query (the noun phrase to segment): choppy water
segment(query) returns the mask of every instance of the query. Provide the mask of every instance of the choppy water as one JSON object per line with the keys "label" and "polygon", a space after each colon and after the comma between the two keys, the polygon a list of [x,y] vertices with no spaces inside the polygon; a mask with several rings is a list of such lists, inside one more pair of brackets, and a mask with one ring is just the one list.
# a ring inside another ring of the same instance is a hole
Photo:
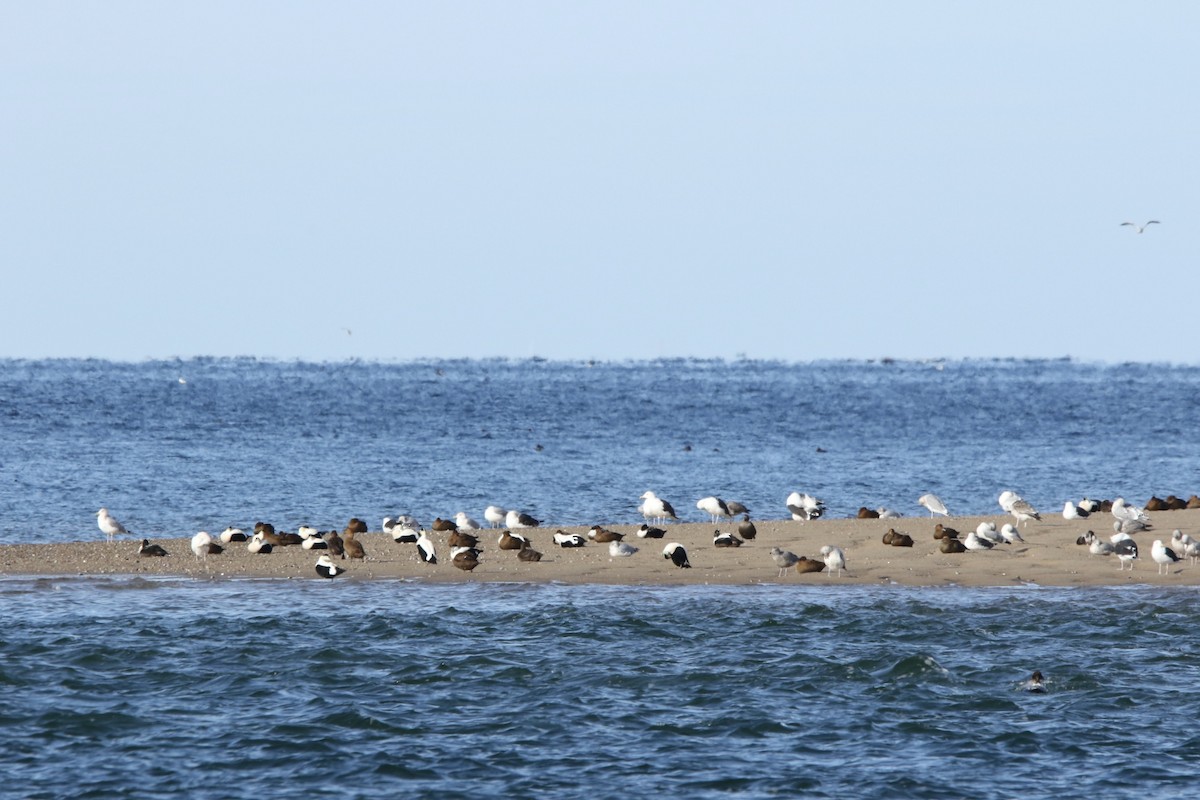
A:
{"label": "choppy water", "polygon": [[[7,733],[1,797],[261,797],[764,796],[951,798],[1192,796],[1197,784],[1197,592],[1187,589],[908,589],[897,587],[586,587],[338,582],[8,578],[0,581],[0,726]],[[521,508],[555,524],[634,521],[636,497],[651,487],[696,521],[695,498],[714,492],[748,503],[760,518],[782,517],[788,491],[817,493],[837,516],[882,503],[914,513],[919,493],[937,491],[955,513],[993,513],[1000,489],[1012,488],[1046,510],[1081,496],[1191,494],[1200,485],[1200,368],[1029,362],[787,364],[691,361],[605,364],[494,361],[323,365],[199,359],[179,362],[0,361],[0,543],[98,538],[93,512],[102,504],[142,535],[182,535],[260,520],[325,527],[407,511],[428,519],[495,504]],[[1028,695],[1018,685],[1035,668],[1050,676],[1050,694]]]}
{"label": "choppy water", "polygon": [[1200,368],[1134,364],[1109,366],[1058,361],[785,364],[772,362],[674,361],[604,364],[529,361],[449,361],[396,364],[299,364],[234,358],[130,364],[90,361],[0,361],[0,542],[96,537],[94,511],[104,504],[136,534],[177,536],[265,519],[286,526],[340,527],[352,515],[377,525],[384,515],[408,512],[427,520],[465,510],[478,518],[487,504],[515,507],[558,525],[634,522],[638,495],[652,488],[686,518],[702,520],[694,500],[713,493],[744,502],[761,518],[785,517],[784,498],[795,489],[818,495],[835,516],[853,515],[860,505],[888,505],[912,514],[919,494],[933,490],[955,514],[996,513],[999,491],[1012,488],[1041,509],[1061,508],[1066,498],[1190,494],[1200,487]]}
{"label": "choppy water", "polygon": [[[267,796],[426,797],[596,796],[1009,798],[1031,796],[1145,798],[1190,796],[1197,785],[1197,592],[1182,590],[917,589],[777,587],[661,588],[298,582],[8,579],[0,583],[6,623],[0,634],[0,721],[6,734],[4,796],[258,798]],[[1028,695],[1019,684],[1036,667],[1050,678],[1048,695]]]}

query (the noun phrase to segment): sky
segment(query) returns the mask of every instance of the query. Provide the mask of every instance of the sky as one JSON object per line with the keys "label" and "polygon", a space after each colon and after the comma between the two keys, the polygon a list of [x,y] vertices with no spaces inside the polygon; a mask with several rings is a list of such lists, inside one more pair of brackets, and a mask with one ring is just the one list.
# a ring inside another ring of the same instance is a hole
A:
{"label": "sky", "polygon": [[[0,358],[95,357],[119,360],[231,355],[313,360],[491,357],[622,360],[676,357],[781,359],[1038,357],[1200,363],[1192,302],[1200,213],[1199,4],[1188,2],[543,2],[0,2]],[[1141,234],[1119,223],[1161,220]]]}

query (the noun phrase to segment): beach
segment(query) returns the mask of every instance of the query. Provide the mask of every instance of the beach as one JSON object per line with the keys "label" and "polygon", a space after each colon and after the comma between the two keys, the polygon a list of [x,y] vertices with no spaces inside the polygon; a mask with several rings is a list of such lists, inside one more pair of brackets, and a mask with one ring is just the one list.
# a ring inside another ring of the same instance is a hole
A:
{"label": "beach", "polygon": [[[737,532],[737,523],[673,523],[664,525],[665,539],[638,539],[638,525],[605,525],[640,550],[630,557],[611,557],[608,545],[591,542],[580,548],[560,548],[551,539],[556,529],[587,536],[588,527],[542,527],[520,531],[544,557],[537,563],[519,561],[516,552],[498,549],[499,530],[479,530],[481,555],[479,566],[469,573],[453,566],[445,533],[428,532],[436,545],[437,565],[420,562],[415,544],[400,544],[381,532],[358,535],[367,556],[362,560],[334,560],[348,571],[335,580],[347,581],[379,579],[445,583],[507,582],[620,585],[752,585],[757,584],[947,586],[1009,586],[1027,584],[1047,586],[1200,585],[1200,567],[1183,558],[1160,576],[1150,548],[1156,538],[1169,545],[1173,528],[1188,533],[1200,530],[1200,510],[1155,511],[1151,530],[1135,534],[1140,558],[1121,571],[1117,557],[1093,555],[1076,540],[1090,529],[1106,542],[1112,534],[1113,517],[1105,512],[1069,522],[1058,515],[1027,523],[1019,529],[1025,543],[1001,544],[986,552],[942,553],[932,533],[938,521],[961,532],[963,537],[985,519],[1001,527],[1011,516],[877,519],[755,520],[758,536],[733,549],[713,547],[714,530]],[[140,538],[105,542],[97,531],[97,541],[0,545],[0,574],[7,576],[175,576],[199,579],[320,579],[313,570],[320,552],[282,546],[267,555],[249,553],[244,542],[227,545],[223,553],[199,560],[189,548],[191,534],[149,540],[167,550],[167,557],[139,557]],[[843,548],[848,566],[841,576],[788,570],[782,577],[769,552],[775,546],[817,560],[824,544]],[[668,542],[678,542],[686,548],[691,569],[678,568],[662,556]],[[913,537],[913,547],[894,547],[881,542],[889,528]]]}

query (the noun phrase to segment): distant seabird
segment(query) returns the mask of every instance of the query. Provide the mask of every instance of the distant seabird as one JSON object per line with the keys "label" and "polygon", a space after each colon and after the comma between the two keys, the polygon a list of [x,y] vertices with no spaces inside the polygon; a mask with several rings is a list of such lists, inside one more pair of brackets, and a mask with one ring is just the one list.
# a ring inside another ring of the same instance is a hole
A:
{"label": "distant seabird", "polygon": [[128,534],[129,532],[116,518],[111,515],[107,508],[101,508],[96,514],[98,521],[98,527],[106,536],[108,542],[111,543],[116,535]]}
{"label": "distant seabird", "polygon": [[956,538],[947,537],[941,538],[939,547],[940,551],[947,554],[962,553],[966,551],[964,543]]}
{"label": "distant seabird", "polygon": [[164,557],[168,555],[166,550],[162,547],[156,544],[151,544],[147,539],[143,539],[141,544],[138,549],[138,555],[144,557]]}
{"label": "distant seabird", "polygon": [[722,548],[739,547],[744,543],[731,533],[715,530],[713,542],[715,547]]}
{"label": "distant seabird", "polygon": [[569,534],[560,530],[553,534],[553,539],[555,543],[564,548],[574,548],[586,546],[586,540],[583,536],[576,534]]}
{"label": "distant seabird", "polygon": [[948,512],[943,502],[935,495],[931,493],[927,493],[918,498],[918,503],[930,511],[931,518],[936,514],[948,516]]}
{"label": "distant seabird", "polygon": [[796,572],[801,574],[814,573],[818,573],[823,571],[827,568],[823,560],[810,559],[805,556],[799,556],[794,567]]}
{"label": "distant seabird", "polygon": [[536,519],[529,515],[515,510],[510,510],[506,513],[505,520],[505,524],[508,529],[517,529],[532,528],[540,526],[541,521]]}
{"label": "distant seabird", "polygon": [[436,532],[447,532],[457,530],[457,524],[450,520],[445,520],[439,517],[437,517],[431,524],[431,529]]}
{"label": "distant seabird", "polygon": [[785,504],[793,519],[799,521],[807,521],[821,517],[825,511],[825,507],[822,501],[806,493],[792,492],[787,498]]}
{"label": "distant seabird", "polygon": [[1159,574],[1163,574],[1163,568],[1166,567],[1166,574],[1170,575],[1170,565],[1179,561],[1181,557],[1172,549],[1165,546],[1161,540],[1154,540],[1151,553],[1152,558],[1158,566],[1158,570]]}
{"label": "distant seabird", "polygon": [[485,520],[493,527],[500,527],[505,523],[506,511],[498,506],[490,505],[485,508],[484,514]]}
{"label": "distant seabird", "polygon": [[742,503],[735,501],[725,501],[731,517],[748,514],[750,510]]}
{"label": "distant seabird", "polygon": [[221,542],[227,544],[237,542],[246,542],[248,538],[244,531],[232,526],[228,526],[219,536]]}
{"label": "distant seabird", "polygon": [[1026,501],[1018,497],[1011,504],[1010,512],[1016,519],[1018,523],[1026,522],[1031,519],[1041,521],[1040,514]]}
{"label": "distant seabird", "polygon": [[423,562],[436,565],[437,561],[434,544],[424,531],[420,531],[416,544],[419,557]]}
{"label": "distant seabird", "polygon": [[877,519],[881,516],[878,511],[863,506],[858,510],[857,517],[859,519]]}
{"label": "distant seabird", "polygon": [[718,519],[722,517],[729,518],[733,517],[725,501],[718,497],[714,496],[708,496],[697,501],[696,505],[698,509],[710,515],[710,521],[716,523]]}
{"label": "distant seabird", "polygon": [[880,519],[890,519],[899,518],[903,516],[900,512],[894,510],[887,507],[882,506],[875,509],[876,513]]}
{"label": "distant seabird", "polygon": [[769,554],[779,569],[778,577],[783,577],[786,571],[792,568],[798,562],[798,557],[793,553],[782,549],[778,547],[772,547]]}
{"label": "distant seabird", "polygon": [[1141,508],[1135,505],[1127,504],[1123,497],[1118,497],[1113,502],[1111,509],[1111,514],[1119,521],[1124,521],[1150,523],[1150,516]]}
{"label": "distant seabird", "polygon": [[1146,522],[1134,519],[1119,519],[1114,521],[1113,528],[1117,533],[1128,534],[1133,534],[1148,530],[1152,527]]}
{"label": "distant seabird", "polygon": [[594,525],[588,532],[588,538],[600,543],[608,543],[616,541],[620,541],[624,538],[624,534],[606,529],[599,525]]}
{"label": "distant seabird", "polygon": [[836,546],[826,545],[821,548],[820,553],[823,556],[824,562],[829,571],[830,576],[835,570],[840,578],[842,572],[846,567],[846,562],[844,554],[842,550]]}
{"label": "distant seabird", "polygon": [[343,533],[343,542],[344,552],[342,557],[351,559],[360,560],[365,559],[365,550],[362,544],[355,537],[355,532],[348,527]]}
{"label": "distant seabird", "polygon": [[1044,677],[1040,671],[1034,671],[1031,676],[1023,685],[1024,690],[1030,693],[1043,694],[1047,691]]}
{"label": "distant seabird", "polygon": [[658,539],[665,537],[665,530],[643,523],[636,533],[637,537],[644,538]]}
{"label": "distant seabird", "polygon": [[609,544],[609,552],[611,557],[628,557],[639,551],[638,548],[620,541],[611,541]]}
{"label": "distant seabird", "polygon": [[265,534],[261,531],[254,534],[247,543],[247,550],[253,554],[268,554],[272,552],[274,545],[266,540]]}
{"label": "distant seabird", "polygon": [[480,564],[480,552],[476,549],[468,547],[463,547],[452,550],[451,557],[451,561],[452,565],[464,571],[472,571]]}
{"label": "distant seabird", "polygon": [[1120,567],[1123,571],[1125,563],[1129,564],[1132,572],[1133,566],[1133,561],[1137,559],[1138,555],[1138,548],[1136,543],[1132,538],[1127,538],[1115,542],[1113,546],[1114,552],[1120,560]]}
{"label": "distant seabird", "polygon": [[518,559],[523,562],[539,562],[542,557],[542,553],[534,549],[529,545],[518,552]]}
{"label": "distant seabird", "polygon": [[1120,226],[1129,226],[1135,229],[1137,234],[1142,234],[1148,225],[1157,224],[1162,224],[1157,220],[1150,220],[1141,225],[1130,221],[1121,222]]}
{"label": "distant seabird", "polygon": [[673,542],[666,545],[663,551],[664,558],[670,560],[676,567],[683,568],[691,568],[685,548],[679,543]]}
{"label": "distant seabird", "polygon": [[338,566],[331,560],[327,554],[322,554],[318,559],[315,566],[315,570],[318,575],[323,578],[332,579],[346,572],[346,569]]}
{"label": "distant seabird", "polygon": [[1188,546],[1194,542],[1193,538],[1189,535],[1183,534],[1180,529],[1173,530],[1171,539],[1169,545],[1181,558],[1185,556]]}
{"label": "distant seabird", "polygon": [[327,541],[329,554],[332,556],[344,557],[345,549],[344,541],[337,531],[328,531],[323,538]]}
{"label": "distant seabird", "polygon": [[1063,518],[1067,520],[1071,520],[1089,517],[1090,512],[1076,505],[1070,501],[1066,501],[1064,505],[1063,514]]}
{"label": "distant seabird", "polygon": [[993,549],[995,543],[987,539],[981,537],[973,531],[968,533],[963,543],[967,550],[978,551],[985,551]]}
{"label": "distant seabird", "polygon": [[1014,544],[1017,542],[1024,542],[1024,540],[1015,526],[1011,523],[1005,523],[999,531],[1000,535],[1005,543]]}
{"label": "distant seabird", "polygon": [[742,523],[739,523],[738,532],[744,540],[752,540],[756,538],[757,534],[757,530],[755,525],[750,519],[749,514],[744,514]]}
{"label": "distant seabird", "polygon": [[[404,544],[415,543],[419,537],[420,531],[419,527],[411,527],[397,523],[391,527],[390,532],[394,542]],[[451,534],[452,537],[456,534]]]}
{"label": "distant seabird", "polygon": [[196,557],[206,559],[209,554],[220,554],[224,548],[220,545],[215,543],[212,537],[208,532],[201,531],[192,537],[191,542],[191,548]]}
{"label": "distant seabird", "polygon": [[1083,538],[1088,547],[1091,554],[1104,556],[1111,555],[1114,551],[1114,547],[1112,543],[1103,541],[1096,536],[1094,532],[1089,530],[1085,534]]}
{"label": "distant seabird", "polygon": [[530,545],[529,539],[522,535],[507,531],[502,532],[498,539],[498,545],[500,550],[521,550]]}
{"label": "distant seabird", "polygon": [[941,523],[938,523],[935,527],[933,536],[936,541],[945,538],[957,539],[959,536],[959,531],[955,529],[945,526]]}
{"label": "distant seabird", "polygon": [[652,491],[646,491],[639,497],[643,501],[639,506],[639,511],[645,519],[663,523],[667,519],[678,519],[672,505],[665,500],[660,498]]}
{"label": "distant seabird", "polygon": [[461,511],[456,514],[455,522],[460,531],[467,531],[478,530],[481,528],[480,524],[469,516],[466,512]]}
{"label": "distant seabird", "polygon": [[[477,546],[479,542],[478,537],[459,529],[451,533],[447,540],[447,544],[451,547],[466,547],[473,548]],[[411,541],[414,542],[419,534],[414,532]]]}
{"label": "distant seabird", "polygon": [[364,533],[368,533],[368,526],[364,521],[356,517],[352,517],[349,521],[346,528],[347,531],[353,534]]}

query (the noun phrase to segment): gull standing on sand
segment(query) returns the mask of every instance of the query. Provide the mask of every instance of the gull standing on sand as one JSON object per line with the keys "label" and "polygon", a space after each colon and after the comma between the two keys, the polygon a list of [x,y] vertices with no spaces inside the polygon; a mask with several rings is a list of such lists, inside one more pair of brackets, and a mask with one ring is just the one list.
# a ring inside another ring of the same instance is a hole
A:
{"label": "gull standing on sand", "polygon": [[783,550],[778,547],[771,547],[770,554],[775,563],[779,568],[778,577],[783,577],[786,571],[794,567],[799,560],[797,555],[789,551]]}
{"label": "gull standing on sand", "polygon": [[836,570],[840,578],[842,572],[846,567],[846,562],[844,553],[840,548],[829,545],[821,547],[820,553],[828,570],[827,576],[831,576],[833,571]]}
{"label": "gull standing on sand", "polygon": [[678,520],[673,508],[669,502],[660,498],[652,491],[647,490],[640,498],[643,502],[637,507],[644,518],[662,523],[668,518]]}
{"label": "gull standing on sand", "polygon": [[1161,222],[1157,220],[1150,220],[1141,225],[1130,221],[1121,222],[1120,226],[1129,226],[1135,229],[1137,234],[1142,234],[1148,225],[1157,224],[1161,224]]}
{"label": "gull standing on sand", "polygon": [[98,527],[106,536],[109,543],[113,541],[114,536],[121,534],[128,534],[129,532],[123,525],[110,514],[107,508],[102,508],[95,514],[98,518]]}
{"label": "gull standing on sand", "polygon": [[224,548],[214,542],[213,538],[207,531],[201,531],[192,537],[191,542],[191,548],[196,557],[207,559],[208,554],[220,554]]}
{"label": "gull standing on sand", "polygon": [[710,496],[700,499],[696,504],[698,509],[710,515],[710,521],[715,524],[720,517],[732,518],[732,514],[726,502],[720,498],[715,496]]}
{"label": "gull standing on sand", "polygon": [[1006,491],[999,496],[998,502],[1002,509],[1016,518],[1018,524],[1032,519],[1041,520],[1039,513],[1026,501],[1014,492]]}
{"label": "gull standing on sand", "polygon": [[948,517],[948,511],[942,501],[935,495],[931,493],[923,494],[918,500],[918,503],[930,511],[931,519],[936,513]]}
{"label": "gull standing on sand", "polygon": [[485,508],[484,515],[485,519],[493,528],[502,526],[505,522],[506,512],[504,509],[494,505],[490,505]]}
{"label": "gull standing on sand", "polygon": [[468,515],[466,512],[461,511],[456,514],[455,522],[459,530],[464,531],[479,530],[481,527],[479,523]]}
{"label": "gull standing on sand", "polygon": [[1120,569],[1123,570],[1126,563],[1130,565],[1131,572],[1133,568],[1133,561],[1138,558],[1138,548],[1136,542],[1131,538],[1126,538],[1116,541],[1113,546],[1114,552],[1118,557]]}
{"label": "gull standing on sand", "polygon": [[512,529],[534,528],[540,525],[541,521],[536,519],[529,515],[515,510],[509,510],[505,516],[505,524],[507,528]]}
{"label": "gull standing on sand", "polygon": [[1133,505],[1127,504],[1123,497],[1118,497],[1113,501],[1111,511],[1112,515],[1119,521],[1130,521],[1146,523],[1150,523],[1150,518],[1143,508]]}
{"label": "gull standing on sand", "polygon": [[1179,561],[1181,557],[1173,550],[1165,546],[1161,540],[1154,540],[1151,553],[1152,558],[1158,566],[1158,573],[1163,575],[1163,568],[1166,567],[1166,574],[1170,575],[1170,565]]}

